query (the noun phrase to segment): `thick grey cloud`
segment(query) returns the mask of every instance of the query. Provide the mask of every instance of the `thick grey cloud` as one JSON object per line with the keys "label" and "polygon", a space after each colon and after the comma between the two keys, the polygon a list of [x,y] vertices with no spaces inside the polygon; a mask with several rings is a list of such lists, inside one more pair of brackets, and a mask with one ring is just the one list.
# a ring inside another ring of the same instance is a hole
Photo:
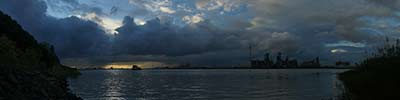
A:
{"label": "thick grey cloud", "polygon": [[[327,48],[323,46],[328,43],[335,43],[344,40],[358,43],[361,42],[370,45],[381,45],[383,37],[387,36],[392,37],[397,35],[385,33],[382,35],[378,35],[373,32],[369,33],[361,30],[366,29],[375,29],[379,27],[373,26],[367,24],[378,24],[373,21],[369,23],[363,20],[366,16],[376,17],[380,20],[390,18],[395,12],[390,5],[386,4],[386,1],[379,1],[385,3],[371,2],[367,0],[304,0],[242,0],[250,5],[250,8],[254,11],[255,15],[253,26],[255,30],[261,30],[261,32],[270,31],[278,31],[289,32],[292,36],[297,37],[296,41],[297,45],[288,46],[294,48],[299,52],[295,55],[304,55],[302,58],[308,58],[317,56],[321,56],[325,60],[334,61],[330,51],[333,49],[338,48],[349,49],[343,47]],[[354,57],[352,53],[348,52],[349,57],[341,60],[352,60]],[[277,48],[276,45],[265,45],[261,47]],[[387,28],[380,28],[379,31],[389,30]],[[369,46],[361,49],[366,50],[370,50]],[[290,43],[280,43],[283,44],[292,44]],[[386,25],[389,23],[385,23],[382,25]],[[308,55],[309,57],[303,57]]]}
{"label": "thick grey cloud", "polygon": [[196,54],[200,53],[216,51],[230,49],[236,49],[240,48],[239,37],[232,35],[234,34],[224,33],[224,32],[213,28],[212,24],[208,24],[207,21],[190,26],[180,28],[169,23],[161,23],[159,19],[155,19],[148,21],[145,25],[141,26],[137,25],[133,22],[134,18],[126,16],[123,22],[123,26],[117,29],[118,33],[115,39],[116,52],[121,53],[126,53],[140,55],[158,55],[177,56],[181,56],[191,54]]}
{"label": "thick grey cloud", "polygon": [[105,33],[96,23],[89,21],[83,20],[74,16],[66,18],[59,19],[46,15],[46,10],[47,8],[46,3],[40,0],[7,0],[0,3],[0,10],[11,16],[36,38],[40,41],[48,42],[55,46],[57,53],[62,57],[74,57],[95,55],[102,54],[99,50],[103,50],[107,45],[108,37]]}
{"label": "thick grey cloud", "polygon": [[[396,38],[400,37],[398,30],[400,25],[398,12],[400,3],[396,0],[297,0],[206,0],[188,1],[184,3],[171,0],[127,0],[135,8],[131,11],[123,11],[127,8],[111,7],[110,12],[104,13],[102,8],[91,5],[81,4],[75,0],[45,0],[46,2],[39,0],[8,0],[0,2],[0,9],[14,18],[37,38],[42,41],[46,41],[55,45],[59,54],[63,57],[83,57],[100,61],[105,61],[112,56],[119,61],[156,61],[172,63],[192,63],[205,66],[210,65],[233,65],[246,63],[249,44],[254,46],[255,55],[261,55],[266,52],[283,52],[290,56],[301,59],[309,59],[319,56],[325,61],[346,60],[360,59],[364,51],[380,45],[385,36]],[[119,34],[111,35],[109,31],[104,29],[104,18],[113,14],[126,14],[121,26],[115,30]],[[54,12],[69,11],[79,16],[75,16],[63,18],[55,18],[47,14],[48,7],[53,7]],[[143,25],[137,25],[134,18],[128,16],[137,16],[142,15],[153,19],[148,21]],[[333,46],[325,46],[329,44],[334,45],[346,40],[349,45]],[[352,47],[351,44],[362,44],[367,46],[359,47]],[[340,54],[331,51],[340,49]],[[344,59],[340,56],[350,55]],[[92,14],[91,18],[83,18]]]}

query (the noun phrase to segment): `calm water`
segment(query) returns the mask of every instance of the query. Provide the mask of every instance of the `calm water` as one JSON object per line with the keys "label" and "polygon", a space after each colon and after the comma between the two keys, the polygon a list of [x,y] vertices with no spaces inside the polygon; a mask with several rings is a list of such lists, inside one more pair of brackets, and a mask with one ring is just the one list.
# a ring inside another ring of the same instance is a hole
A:
{"label": "calm water", "polygon": [[262,70],[242,69],[238,70],[230,69],[214,70],[144,70],[140,71],[124,70],[95,70],[81,71],[82,75],[78,78],[69,80],[72,90],[79,96],[86,100],[324,100],[331,99],[340,94],[340,82],[336,78],[336,73],[345,71],[344,70],[314,69],[278,69]]}

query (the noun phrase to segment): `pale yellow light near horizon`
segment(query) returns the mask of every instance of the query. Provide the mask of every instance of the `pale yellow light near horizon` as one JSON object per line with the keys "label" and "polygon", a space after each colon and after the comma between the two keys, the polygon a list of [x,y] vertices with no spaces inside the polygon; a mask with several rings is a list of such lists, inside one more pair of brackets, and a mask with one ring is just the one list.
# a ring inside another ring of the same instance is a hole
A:
{"label": "pale yellow light near horizon", "polygon": [[136,65],[141,68],[145,69],[158,67],[169,66],[175,66],[173,65],[168,65],[164,63],[160,62],[154,62],[148,61],[150,62],[118,62],[107,64],[101,67],[102,68],[109,69],[113,68],[114,69],[131,69],[133,65]]}
{"label": "pale yellow light near horizon", "polygon": [[[132,67],[132,65],[124,65],[120,64],[122,65],[118,64],[109,64],[111,65],[106,65],[102,68],[111,69],[111,68],[116,69],[131,69]],[[141,69],[141,65],[136,65],[139,66]]]}

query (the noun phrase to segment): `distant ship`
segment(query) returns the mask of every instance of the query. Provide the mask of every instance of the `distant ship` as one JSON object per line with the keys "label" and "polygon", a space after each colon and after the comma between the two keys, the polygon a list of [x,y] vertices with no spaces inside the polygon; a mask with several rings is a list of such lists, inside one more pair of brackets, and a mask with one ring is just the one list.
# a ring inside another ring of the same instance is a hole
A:
{"label": "distant ship", "polygon": [[142,68],[141,68],[137,65],[132,65],[131,70],[142,70]]}

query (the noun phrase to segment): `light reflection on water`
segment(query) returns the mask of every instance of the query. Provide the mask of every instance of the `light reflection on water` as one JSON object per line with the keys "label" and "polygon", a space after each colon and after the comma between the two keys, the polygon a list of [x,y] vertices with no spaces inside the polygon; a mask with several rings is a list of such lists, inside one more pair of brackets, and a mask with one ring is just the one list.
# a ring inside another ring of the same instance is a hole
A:
{"label": "light reflection on water", "polygon": [[82,71],[82,75],[76,79],[70,79],[71,89],[79,96],[87,100],[167,100],[219,100],[224,99],[233,100],[324,100],[333,98],[339,94],[339,92],[336,85],[340,83],[336,78],[336,73],[344,71],[345,70],[330,70],[326,69],[322,70],[314,69],[300,69],[296,70],[290,69],[254,70],[250,69],[246,70],[222,69],[224,70],[144,70],[140,71],[126,70],[94,70]]}

